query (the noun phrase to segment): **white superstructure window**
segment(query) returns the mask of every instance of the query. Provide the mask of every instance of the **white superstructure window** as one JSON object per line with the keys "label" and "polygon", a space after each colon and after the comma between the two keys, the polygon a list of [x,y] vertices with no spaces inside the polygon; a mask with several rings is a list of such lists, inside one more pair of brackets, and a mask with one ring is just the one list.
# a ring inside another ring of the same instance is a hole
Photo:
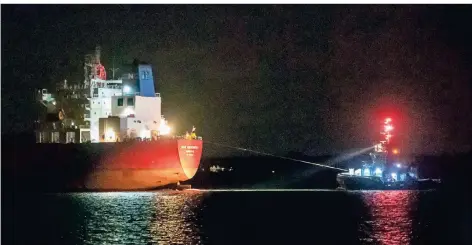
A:
{"label": "white superstructure window", "polygon": [[134,99],[132,98],[128,98],[127,101],[127,106],[134,106]]}

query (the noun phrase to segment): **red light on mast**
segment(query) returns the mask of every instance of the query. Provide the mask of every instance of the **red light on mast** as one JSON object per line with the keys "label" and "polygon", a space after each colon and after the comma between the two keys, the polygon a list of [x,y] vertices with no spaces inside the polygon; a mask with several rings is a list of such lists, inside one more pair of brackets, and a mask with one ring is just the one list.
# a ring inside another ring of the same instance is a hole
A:
{"label": "red light on mast", "polygon": [[104,66],[100,64],[99,63],[96,67],[97,76],[99,79],[106,80],[106,71]]}

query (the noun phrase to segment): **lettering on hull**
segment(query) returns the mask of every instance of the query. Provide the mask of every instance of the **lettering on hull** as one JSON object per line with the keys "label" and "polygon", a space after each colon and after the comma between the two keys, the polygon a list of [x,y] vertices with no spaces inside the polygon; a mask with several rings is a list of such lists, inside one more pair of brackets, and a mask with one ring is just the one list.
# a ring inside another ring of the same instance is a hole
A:
{"label": "lettering on hull", "polygon": [[184,151],[186,155],[187,156],[191,157],[195,155],[195,151],[199,149],[199,147],[198,146],[190,145],[183,145],[182,144],[181,149],[186,151]]}

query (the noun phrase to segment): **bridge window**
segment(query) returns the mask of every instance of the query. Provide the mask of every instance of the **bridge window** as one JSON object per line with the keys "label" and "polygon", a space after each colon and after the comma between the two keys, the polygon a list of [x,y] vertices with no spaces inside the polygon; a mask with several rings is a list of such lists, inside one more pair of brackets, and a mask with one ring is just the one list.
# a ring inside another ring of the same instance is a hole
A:
{"label": "bridge window", "polygon": [[133,98],[128,98],[127,101],[127,105],[130,106],[134,106],[134,102]]}
{"label": "bridge window", "polygon": [[118,106],[123,106],[123,98],[119,98],[117,101]]}

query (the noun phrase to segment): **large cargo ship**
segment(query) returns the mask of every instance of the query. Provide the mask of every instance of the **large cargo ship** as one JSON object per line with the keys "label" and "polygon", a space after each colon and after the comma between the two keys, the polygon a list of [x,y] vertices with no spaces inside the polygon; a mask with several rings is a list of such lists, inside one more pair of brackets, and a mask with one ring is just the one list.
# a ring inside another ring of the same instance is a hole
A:
{"label": "large cargo ship", "polygon": [[123,74],[120,79],[107,80],[105,68],[100,61],[100,48],[96,47],[95,54],[86,56],[84,68],[85,74],[84,82],[79,84],[69,84],[65,81],[59,84],[55,93],[49,93],[45,88],[37,91],[38,102],[44,110],[36,124],[36,143],[32,144],[17,143],[8,145],[8,150],[12,159],[3,166],[16,188],[35,189],[53,191],[84,190],[100,191],[115,190],[140,190],[151,189],[178,183],[190,179],[196,174],[201,159],[203,143],[201,137],[197,137],[195,128],[180,137],[174,134],[161,112],[161,95],[155,92],[152,68],[149,64],[134,62],[131,72]]}

